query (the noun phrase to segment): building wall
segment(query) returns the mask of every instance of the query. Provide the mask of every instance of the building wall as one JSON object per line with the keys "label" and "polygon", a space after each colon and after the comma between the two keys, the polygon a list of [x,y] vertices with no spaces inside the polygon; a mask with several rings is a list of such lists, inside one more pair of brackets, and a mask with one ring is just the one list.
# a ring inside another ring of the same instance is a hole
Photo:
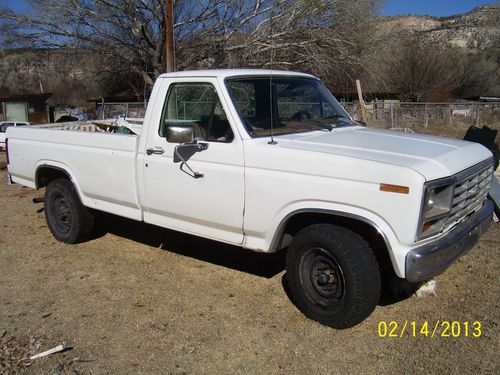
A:
{"label": "building wall", "polygon": [[28,120],[29,122],[42,123],[48,123],[48,116],[46,112],[35,112],[33,113],[29,113],[28,116]]}
{"label": "building wall", "polygon": [[12,103],[10,102],[0,102],[0,121],[5,121],[8,119],[14,121],[26,121],[40,123],[48,123],[49,121],[48,108],[46,100],[39,100],[37,101],[21,101],[11,102],[14,103],[23,104],[25,109],[25,113],[24,118],[17,118],[20,116],[13,116],[8,114],[8,107],[7,103]]}

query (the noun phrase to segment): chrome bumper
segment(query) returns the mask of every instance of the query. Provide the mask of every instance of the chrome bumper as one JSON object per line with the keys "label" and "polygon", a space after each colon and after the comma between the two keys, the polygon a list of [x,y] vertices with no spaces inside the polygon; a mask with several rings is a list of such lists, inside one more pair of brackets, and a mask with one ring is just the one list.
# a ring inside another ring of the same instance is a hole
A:
{"label": "chrome bumper", "polygon": [[459,224],[441,239],[435,241],[409,251],[406,257],[406,279],[411,282],[415,282],[427,280],[445,271],[451,263],[474,247],[481,235],[487,231],[493,220],[493,203],[487,200],[480,210],[472,215],[465,221]]}

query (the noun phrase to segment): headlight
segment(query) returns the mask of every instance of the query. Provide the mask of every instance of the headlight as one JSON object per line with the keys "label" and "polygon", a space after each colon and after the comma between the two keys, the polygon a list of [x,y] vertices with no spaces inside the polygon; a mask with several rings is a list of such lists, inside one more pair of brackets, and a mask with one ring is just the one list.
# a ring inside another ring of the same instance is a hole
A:
{"label": "headlight", "polygon": [[453,193],[453,183],[450,181],[441,181],[439,182],[426,185],[424,191],[423,204],[421,216],[419,224],[419,231],[417,237],[418,240],[426,238],[439,233],[443,228],[449,215],[451,208]]}

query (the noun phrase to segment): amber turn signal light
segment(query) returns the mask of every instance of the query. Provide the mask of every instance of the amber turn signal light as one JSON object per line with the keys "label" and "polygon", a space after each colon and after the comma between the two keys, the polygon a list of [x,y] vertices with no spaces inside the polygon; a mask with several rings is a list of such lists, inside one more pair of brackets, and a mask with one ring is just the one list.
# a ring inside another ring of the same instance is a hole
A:
{"label": "amber turn signal light", "polygon": [[409,194],[409,187],[405,186],[394,185],[390,184],[385,184],[381,183],[380,186],[380,191],[390,192],[397,193],[405,194]]}

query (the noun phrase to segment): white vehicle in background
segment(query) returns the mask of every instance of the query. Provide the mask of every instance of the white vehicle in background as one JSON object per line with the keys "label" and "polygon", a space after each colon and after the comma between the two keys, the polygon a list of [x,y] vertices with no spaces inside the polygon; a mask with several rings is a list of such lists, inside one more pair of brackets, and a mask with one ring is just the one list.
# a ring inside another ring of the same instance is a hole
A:
{"label": "white vehicle in background", "polygon": [[6,131],[8,127],[15,126],[23,126],[34,125],[33,123],[27,122],[7,121],[3,121],[1,122],[0,123],[0,150],[4,150],[5,148]]}
{"label": "white vehicle in background", "polygon": [[286,277],[295,305],[308,317],[335,328],[348,328],[367,318],[379,303],[382,279],[387,275],[402,283],[425,281],[441,273],[460,256],[472,248],[492,223],[493,207],[487,196],[492,181],[493,161],[491,152],[479,144],[459,140],[367,128],[352,119],[317,77],[301,73],[261,70],[210,70],[177,72],[162,75],[156,80],[139,134],[102,132],[103,125],[93,123],[9,128],[7,160],[11,181],[36,189],[45,187],[45,214],[49,229],[58,241],[74,243],[88,239],[93,229],[95,211],[102,211],[262,252],[273,252],[287,248]]}

